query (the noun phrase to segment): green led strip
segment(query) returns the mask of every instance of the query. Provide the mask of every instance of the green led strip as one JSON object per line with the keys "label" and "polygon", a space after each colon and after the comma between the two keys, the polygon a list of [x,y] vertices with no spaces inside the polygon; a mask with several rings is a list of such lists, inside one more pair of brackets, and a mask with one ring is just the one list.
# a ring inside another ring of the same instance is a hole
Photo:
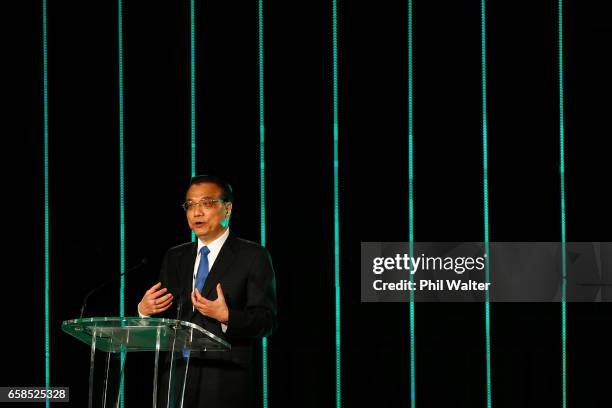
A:
{"label": "green led strip", "polygon": [[[190,153],[191,157],[191,177],[196,176],[196,100],[195,77],[195,4],[195,0],[190,0],[190,94],[191,114],[190,119],[191,123],[191,138],[190,145],[191,149]],[[192,233],[193,240],[195,240],[195,234]]]}
{"label": "green led strip", "polygon": [[[50,388],[50,311],[49,307],[50,301],[50,284],[49,280],[50,264],[50,239],[49,206],[49,164],[48,159],[49,155],[48,140],[49,142],[48,121],[48,81],[47,58],[47,4],[46,0],[42,0],[43,51],[43,105],[44,153],[44,304],[45,310],[44,315],[45,321],[44,325],[45,335],[45,387]],[[46,407],[50,408],[50,400],[46,398]]]}
{"label": "green led strip", "polygon": [[[196,176],[196,90],[195,67],[196,64],[195,57],[195,0],[190,0],[190,106],[190,157],[191,177]],[[191,230],[191,240],[196,241],[196,234]]]}
{"label": "green led strip", "polygon": [[335,295],[335,337],[336,359],[336,404],[337,408],[341,407],[341,348],[340,337],[341,333],[340,326],[340,254],[339,213],[339,179],[338,144],[339,128],[338,119],[338,58],[337,35],[337,0],[332,0],[332,22],[333,68],[333,158],[334,218],[334,273]]}
{"label": "green led strip", "polygon": [[[264,98],[264,51],[263,32],[264,28],[263,23],[263,0],[258,0],[258,53],[259,75],[259,159],[260,201],[260,237],[262,246],[266,247],[266,225],[265,202],[265,157]],[[262,338],[262,380],[263,408],[267,408],[269,399],[268,394],[268,349],[267,338]]]}
{"label": "green led strip", "polygon": [[[120,208],[120,273],[125,273],[125,188],[124,184],[125,180],[124,158],[124,92],[123,69],[123,41],[122,16],[123,12],[122,7],[122,0],[118,0],[118,82],[119,104],[119,186]],[[123,317],[125,313],[124,304],[125,278],[121,275],[120,292],[120,316]]]}
{"label": "green led strip", "polygon": [[[124,91],[123,68],[123,11],[122,0],[118,0],[118,75],[119,113],[119,176],[120,238],[120,273],[125,273],[125,187],[124,183],[125,179],[124,158]],[[119,297],[120,314],[121,318],[125,316],[125,277],[121,276]],[[122,377],[120,384],[120,406],[124,408],[124,382]],[[122,354],[122,361],[125,357],[124,352]]]}
{"label": "green led strip", "polygon": [[[408,180],[408,200],[409,222],[409,248],[410,256],[414,259],[414,218],[413,195],[413,182],[414,178],[413,167],[413,4],[412,0],[408,0]],[[410,310],[409,308],[410,320],[409,326],[410,334],[410,395],[411,407],[415,408],[416,404],[415,357],[415,315],[414,292],[410,290]],[[410,273],[410,281],[414,283],[414,275]]]}
{"label": "green led strip", "polygon": [[[484,218],[485,273],[486,282],[490,282],[489,245],[489,225],[488,202],[488,153],[487,102],[486,71],[486,25],[485,0],[481,0],[481,60],[482,82],[482,124],[483,168],[483,196]],[[486,358],[486,388],[487,407],[492,408],[491,376],[491,358],[490,319],[490,304],[489,293],[486,291],[485,306],[485,324]]]}
{"label": "green led strip", "polygon": [[565,136],[564,119],[563,54],[563,0],[558,0],[558,38],[559,100],[559,117],[560,159],[560,183],[561,205],[561,231],[562,253],[562,288],[561,311],[561,328],[562,380],[562,408],[567,407],[567,366],[566,362],[567,342],[566,299],[567,280],[566,249],[566,225],[565,221],[566,217],[565,198],[565,177],[564,158],[565,154],[564,143]]}

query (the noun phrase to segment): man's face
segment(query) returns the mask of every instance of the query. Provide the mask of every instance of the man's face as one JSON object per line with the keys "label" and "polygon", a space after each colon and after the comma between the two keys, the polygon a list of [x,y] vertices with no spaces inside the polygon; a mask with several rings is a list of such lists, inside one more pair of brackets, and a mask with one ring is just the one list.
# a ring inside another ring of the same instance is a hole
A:
{"label": "man's face", "polygon": [[186,194],[186,202],[195,203],[191,208],[187,209],[186,214],[189,226],[198,238],[205,243],[209,243],[223,234],[228,226],[229,220],[229,216],[232,207],[232,203],[216,202],[211,203],[211,208],[208,208],[200,201],[205,198],[212,199],[220,199],[222,196],[222,189],[214,183],[202,183],[191,185]]}

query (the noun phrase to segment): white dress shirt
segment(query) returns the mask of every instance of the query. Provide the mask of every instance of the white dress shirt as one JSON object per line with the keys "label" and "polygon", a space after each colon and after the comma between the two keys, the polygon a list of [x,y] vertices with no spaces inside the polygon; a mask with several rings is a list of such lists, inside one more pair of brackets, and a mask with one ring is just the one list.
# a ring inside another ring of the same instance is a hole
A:
{"label": "white dress shirt", "polygon": [[192,292],[195,288],[195,281],[200,261],[201,256],[200,251],[202,247],[207,246],[210,252],[207,254],[209,268],[209,272],[211,271],[214,263],[222,247],[226,241],[229,235],[229,227],[222,235],[207,245],[203,243],[199,238],[198,240],[197,251],[197,255],[194,267],[192,285]]}

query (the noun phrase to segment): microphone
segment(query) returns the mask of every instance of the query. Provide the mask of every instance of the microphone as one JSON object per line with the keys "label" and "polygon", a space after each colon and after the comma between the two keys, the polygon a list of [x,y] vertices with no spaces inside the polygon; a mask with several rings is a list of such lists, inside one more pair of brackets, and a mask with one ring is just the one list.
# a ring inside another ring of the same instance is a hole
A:
{"label": "microphone", "polygon": [[111,278],[89,291],[84,298],[80,311],[79,319],[82,318],[87,304],[88,299],[92,294],[123,276],[124,276],[131,272],[141,268],[148,263],[148,259],[145,257],[137,264],[131,268],[120,274]]}
{"label": "microphone", "polygon": [[180,295],[179,293],[179,297],[178,301],[177,306],[176,320],[178,320],[180,317],[183,305],[183,301],[184,303],[182,292]]}
{"label": "microphone", "polygon": [[175,329],[178,329],[178,322],[180,318],[181,313],[183,304],[183,297],[182,292],[179,296],[177,306],[176,320],[177,322],[175,325]]}

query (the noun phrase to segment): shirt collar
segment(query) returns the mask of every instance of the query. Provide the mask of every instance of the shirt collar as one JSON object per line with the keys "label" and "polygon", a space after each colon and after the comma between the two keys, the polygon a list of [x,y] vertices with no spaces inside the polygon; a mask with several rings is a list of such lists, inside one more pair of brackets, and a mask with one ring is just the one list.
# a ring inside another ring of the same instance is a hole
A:
{"label": "shirt collar", "polygon": [[211,253],[218,254],[227,239],[229,235],[229,227],[223,234],[213,241],[206,245],[199,238],[197,241],[198,245],[197,246],[197,254],[199,254],[202,247],[207,246]]}

